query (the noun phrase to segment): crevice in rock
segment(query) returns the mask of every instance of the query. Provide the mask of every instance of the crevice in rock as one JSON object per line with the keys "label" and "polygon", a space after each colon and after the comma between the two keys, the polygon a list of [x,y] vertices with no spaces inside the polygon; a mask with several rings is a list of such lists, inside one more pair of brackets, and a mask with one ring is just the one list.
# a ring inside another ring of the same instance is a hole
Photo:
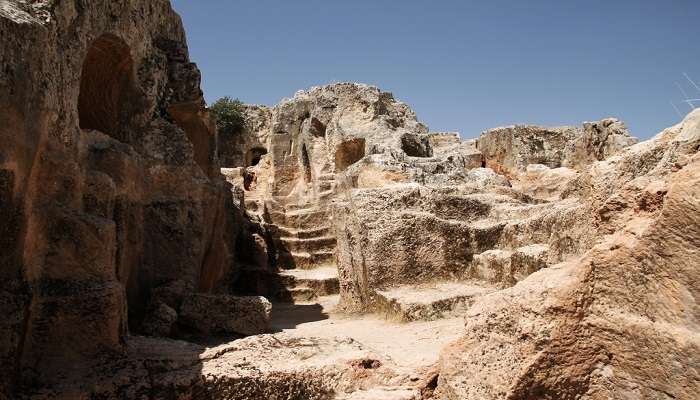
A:
{"label": "crevice in rock", "polygon": [[310,183],[312,179],[311,163],[307,149],[306,144],[302,144],[302,148],[301,152],[302,158],[302,164],[304,176],[305,183]]}

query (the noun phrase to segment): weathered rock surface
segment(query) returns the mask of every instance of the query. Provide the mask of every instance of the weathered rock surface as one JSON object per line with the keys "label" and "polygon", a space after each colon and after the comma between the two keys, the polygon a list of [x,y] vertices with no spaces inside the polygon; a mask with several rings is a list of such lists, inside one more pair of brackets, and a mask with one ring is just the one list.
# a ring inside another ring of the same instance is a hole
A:
{"label": "weathered rock surface", "polygon": [[278,399],[303,400],[327,400],[368,387],[398,383],[390,361],[378,359],[378,355],[349,338],[324,339],[280,333],[273,335],[259,335],[208,348],[185,342],[134,336],[128,339],[124,358],[103,363],[93,369],[78,368],[66,372],[61,386],[55,389],[36,389],[31,399],[109,399],[218,399],[241,400]]}
{"label": "weathered rock surface", "polygon": [[[164,334],[170,330],[183,294],[218,290],[231,270],[232,247],[228,245],[236,227],[220,221],[238,218],[226,207],[230,202],[229,191],[218,173],[216,132],[199,90],[200,71],[190,62],[180,19],[165,0],[147,1],[33,2],[9,0],[0,2],[0,223],[0,365],[0,397],[24,388],[32,390],[59,383],[68,365],[92,365],[103,355],[120,356],[125,350],[124,343],[128,330]],[[150,304],[158,288],[169,294]]]}
{"label": "weathered rock surface", "polygon": [[269,328],[269,324],[272,307],[269,301],[263,297],[239,297],[227,295],[193,294],[186,297],[181,305],[180,318],[180,323],[205,334],[229,334],[252,335],[266,333]]}
{"label": "weathered rock surface", "polygon": [[[637,144],[622,122],[612,118],[575,127],[516,126],[489,130],[476,139],[462,141],[456,133],[430,133],[409,107],[373,86],[345,83],[304,90],[274,107],[245,106],[245,129],[219,138],[203,102],[196,65],[189,62],[181,22],[166,0],[67,2],[0,1],[0,295],[0,398],[37,399],[512,399],[695,398],[700,390],[700,284],[700,110],[649,141]],[[191,337],[211,347],[141,335]],[[215,344],[221,334],[256,336]]]}
{"label": "weathered rock surface", "polygon": [[[592,166],[583,179],[598,185],[590,192],[605,235],[581,258],[537,272],[510,289],[492,294],[476,304],[465,316],[465,337],[444,351],[441,364],[440,385],[445,399],[481,398],[486,399],[517,398],[677,398],[692,399],[699,390],[700,337],[698,333],[698,256],[700,205],[700,160],[697,151],[700,141],[700,113],[694,112],[681,124],[664,132],[650,141],[632,147],[614,157]],[[603,177],[598,171],[608,171],[611,175]],[[613,173],[617,180],[610,182]]]}
{"label": "weathered rock surface", "polygon": [[[697,116],[693,114],[683,123],[647,143],[637,144],[620,122],[613,119],[584,124],[583,128],[512,127],[487,132],[476,142],[461,142],[449,135],[433,135],[423,142],[420,132],[407,134],[385,133],[403,139],[395,142],[364,135],[364,147],[373,150],[350,165],[343,154],[334,180],[343,182],[333,193],[332,209],[342,308],[351,311],[379,310],[402,320],[435,318],[476,304],[467,314],[467,338],[448,350],[441,365],[439,395],[449,398],[491,398],[540,396],[545,398],[614,397],[618,389],[594,388],[598,374],[613,382],[604,357],[593,357],[584,343],[602,347],[579,321],[570,328],[567,308],[557,298],[571,299],[573,316],[579,313],[581,297],[572,293],[593,293],[568,276],[586,272],[587,261],[609,239],[605,234],[624,235],[630,218],[653,215],[662,209],[669,173],[686,168],[696,148],[694,132]],[[632,371],[633,363],[625,363],[620,374],[628,376],[626,396],[652,396],[654,390]],[[453,285],[460,289],[474,284],[507,289],[503,291],[490,289],[474,297],[445,289]],[[514,330],[512,342],[495,339],[512,330],[505,322],[527,326],[524,340]],[[686,349],[681,343],[663,349],[670,351],[669,362],[686,350],[697,357],[697,343]],[[371,132],[373,123],[347,119],[347,130],[366,128]],[[571,333],[554,342],[549,330],[561,327]],[[609,350],[613,360],[635,350],[627,347]],[[533,349],[552,348],[550,359],[526,346],[532,336]],[[530,366],[527,350],[539,361],[528,368],[512,368],[518,361]],[[677,380],[679,387],[692,387],[692,375],[684,375]],[[687,390],[661,390],[683,398],[690,398]],[[588,294],[591,300],[610,305],[615,301]],[[614,246],[601,252],[613,262]],[[599,289],[612,283],[596,283],[606,275],[589,283]],[[511,303],[536,302],[521,310]],[[465,376],[464,371],[478,368],[482,373]],[[572,353],[558,352],[570,343]],[[692,249],[692,243],[681,243],[681,248]],[[693,331],[687,326],[681,326],[680,333]],[[492,382],[483,378],[495,372]],[[683,262],[697,263],[686,255]],[[621,336],[628,328],[617,328]],[[501,296],[512,296],[499,303]]]}
{"label": "weathered rock surface", "polygon": [[524,170],[531,164],[541,164],[551,168],[567,167],[579,170],[594,162],[603,160],[636,143],[638,141],[630,135],[623,122],[613,118],[609,118],[600,121],[584,123],[582,128],[572,127],[563,127],[549,128],[537,126],[519,125],[488,130],[479,137],[477,145],[482,154],[487,165],[497,171],[512,176]]}
{"label": "weathered rock surface", "polygon": [[[328,249],[321,243],[332,243],[339,279],[340,309],[353,312],[378,312],[393,321],[432,320],[465,313],[468,335],[445,351],[432,392],[436,398],[549,398],[614,397],[615,392],[591,388],[596,375],[610,376],[603,357],[591,357],[582,346],[602,347],[579,320],[582,297],[611,306],[616,300],[595,297],[593,289],[582,289],[575,277],[596,265],[585,260],[602,251],[609,258],[614,251],[604,245],[611,235],[627,235],[629,221],[658,215],[663,206],[670,174],[688,167],[696,148],[696,113],[651,141],[637,144],[619,120],[611,119],[584,124],[582,128],[509,127],[487,131],[477,140],[462,141],[455,134],[429,133],[404,106],[373,88],[360,85],[343,84],[303,91],[272,109],[269,158],[251,171],[258,178],[255,189],[244,191],[245,202],[269,228],[277,251],[290,250],[290,265],[305,269],[327,263],[327,258],[314,258],[313,249]],[[352,394],[356,396],[417,396],[415,392],[379,387]],[[652,393],[635,377],[630,393]],[[569,331],[558,343],[549,328]],[[610,350],[611,360],[635,349]],[[314,296],[293,292],[292,299],[313,300]],[[635,375],[626,363],[621,374]],[[551,347],[550,358],[539,351]],[[597,289],[610,285],[592,282]],[[689,392],[674,392],[684,399]]]}
{"label": "weathered rock surface", "polygon": [[267,144],[270,133],[271,111],[268,107],[255,105],[243,105],[243,115],[245,122],[242,130],[233,132],[220,132],[219,155],[220,163],[222,167],[227,168],[248,167],[257,165],[260,161],[261,157],[267,153]]}

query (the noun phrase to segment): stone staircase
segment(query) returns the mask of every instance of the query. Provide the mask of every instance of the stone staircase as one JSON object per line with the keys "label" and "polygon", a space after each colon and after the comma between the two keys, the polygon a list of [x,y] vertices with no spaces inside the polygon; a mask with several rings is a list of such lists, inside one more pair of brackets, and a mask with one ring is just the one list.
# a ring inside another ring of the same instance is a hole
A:
{"label": "stone staircase", "polygon": [[[472,260],[460,276],[456,276],[449,280],[415,284],[406,284],[375,291],[374,296],[374,310],[387,319],[402,322],[427,321],[462,316],[479,298],[499,290],[513,286],[533,273],[549,266],[548,258],[550,250],[548,245],[540,243],[529,244],[524,238],[509,238],[504,232],[507,222],[489,215],[471,222],[475,249]],[[528,211],[522,210],[522,221],[527,221]],[[537,206],[530,209],[536,210]]]}
{"label": "stone staircase", "polygon": [[287,270],[279,272],[286,296],[277,298],[283,301],[295,302],[310,302],[315,300],[320,296],[324,296],[338,294],[339,290],[339,284],[337,270],[334,266],[303,270]]}
{"label": "stone staircase", "polygon": [[329,223],[330,214],[328,210],[317,206],[311,206],[307,208],[295,208],[289,211],[279,211],[275,210],[269,212],[271,223],[269,227],[275,240],[275,245],[278,252],[277,266],[282,269],[309,269],[321,266],[334,265],[336,239],[332,233],[332,229]]}
{"label": "stone staircase", "polygon": [[463,315],[466,310],[480,297],[497,290],[494,286],[483,283],[473,282],[444,282],[431,284],[413,285],[404,285],[376,293],[375,304],[375,310],[388,319],[402,322],[427,321]]}
{"label": "stone staircase", "polygon": [[312,302],[320,296],[338,294],[339,290],[338,274],[335,259],[335,252],[337,241],[330,222],[331,216],[326,202],[332,194],[335,186],[334,177],[331,173],[319,177],[316,183],[316,194],[313,201],[288,202],[283,199],[275,199],[265,202],[267,227],[272,236],[277,256],[276,261],[278,272],[273,272],[274,276],[268,278],[277,282],[276,289],[277,293],[272,297],[278,301],[287,302]]}
{"label": "stone staircase", "polygon": [[474,256],[473,260],[466,273],[466,279],[454,281],[427,283],[415,285],[402,285],[375,292],[374,307],[376,312],[388,319],[402,322],[425,321],[462,316],[479,298],[504,288],[510,287],[539,269],[547,267],[546,257],[548,246],[540,244],[534,244],[511,250],[499,249],[490,249]]}

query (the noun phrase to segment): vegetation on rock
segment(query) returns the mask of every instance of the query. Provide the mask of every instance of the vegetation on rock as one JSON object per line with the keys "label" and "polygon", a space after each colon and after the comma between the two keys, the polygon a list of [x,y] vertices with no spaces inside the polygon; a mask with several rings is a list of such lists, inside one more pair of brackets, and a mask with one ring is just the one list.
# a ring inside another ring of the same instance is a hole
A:
{"label": "vegetation on rock", "polygon": [[241,131],[244,126],[244,122],[243,103],[238,99],[232,99],[226,95],[213,103],[210,107],[210,109],[216,117],[216,122],[217,128],[220,133],[229,134],[235,133]]}

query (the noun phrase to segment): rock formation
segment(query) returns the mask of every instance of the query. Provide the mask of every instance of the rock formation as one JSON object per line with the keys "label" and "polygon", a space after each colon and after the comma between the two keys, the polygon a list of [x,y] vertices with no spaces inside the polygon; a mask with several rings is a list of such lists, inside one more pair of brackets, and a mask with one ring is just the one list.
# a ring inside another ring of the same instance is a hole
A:
{"label": "rock formation", "polygon": [[343,83],[304,90],[274,106],[244,106],[244,129],[219,135],[203,101],[197,67],[189,61],[182,24],[167,0],[67,2],[0,1],[0,312],[0,399],[336,399],[340,400],[694,398],[700,390],[699,290],[700,262],[700,110],[648,141],[637,144],[621,121],[611,118],[572,127],[513,126],[487,130],[478,139],[462,140],[457,133],[431,132],[407,105],[373,86]]}
{"label": "rock formation", "polygon": [[[266,177],[244,193],[275,245],[268,254],[278,254],[280,268],[306,268],[337,264],[340,308],[347,312],[372,312],[400,321],[432,320],[465,314],[466,336],[443,351],[433,395],[445,399],[488,398],[572,398],[663,397],[692,398],[694,373],[654,374],[653,359],[690,366],[698,361],[698,340],[692,332],[696,318],[692,279],[694,258],[695,231],[676,239],[674,230],[689,213],[694,216],[699,205],[693,190],[691,161],[698,149],[697,113],[648,142],[638,144],[616,118],[583,124],[583,128],[519,126],[488,130],[475,140],[462,141],[452,133],[429,133],[403,104],[369,86],[343,84],[303,91],[272,109],[270,152],[265,162],[243,174]],[[316,229],[332,234],[335,258],[300,258],[293,252],[301,243],[283,237],[292,228],[304,245],[319,244],[321,238],[304,236]],[[654,316],[638,313],[647,306],[623,303],[659,295],[670,298]],[[293,287],[267,277],[255,285],[278,293],[280,289]],[[293,298],[309,301],[322,294],[308,280],[301,286],[311,294]],[[673,202],[667,193],[675,178],[687,185]],[[666,247],[654,249],[669,236],[674,255],[655,263]],[[647,324],[663,317],[676,334],[671,335]],[[667,295],[644,287],[669,278]],[[648,344],[644,351],[628,346],[639,340]],[[676,265],[686,273],[665,271],[664,265]],[[625,276],[636,269],[651,276]],[[670,221],[659,220],[666,208]],[[294,262],[284,262],[288,250]],[[664,344],[652,344],[662,336]]]}
{"label": "rock formation", "polygon": [[444,352],[441,363],[440,386],[446,399],[481,398],[680,398],[689,399],[697,396],[700,341],[698,335],[697,283],[700,261],[698,224],[700,201],[698,186],[700,175],[700,112],[694,112],[682,123],[663,132],[649,141],[628,148],[616,155],[591,166],[572,184],[566,196],[579,196],[589,203],[598,235],[595,245],[582,256],[538,272],[514,287],[488,296],[465,314],[465,337]]}
{"label": "rock formation", "polygon": [[264,106],[244,105],[242,115],[244,119],[245,123],[241,130],[232,132],[220,132],[219,141],[220,141],[219,152],[220,165],[225,168],[248,167],[257,165],[263,155],[267,153],[267,142],[270,129],[269,125],[271,120],[270,109]]}
{"label": "rock formation", "polygon": [[4,316],[0,329],[0,394],[24,388],[33,390],[62,381],[70,372],[69,365],[89,369],[100,355],[123,356],[127,333],[154,330],[164,333],[172,332],[183,296],[189,293],[215,291],[225,286],[232,269],[230,236],[236,234],[236,226],[220,222],[235,217],[228,188],[219,173],[216,133],[199,88],[200,73],[190,61],[180,20],[166,0],[158,1],[23,2],[7,1],[0,2],[0,268],[0,310]]}

